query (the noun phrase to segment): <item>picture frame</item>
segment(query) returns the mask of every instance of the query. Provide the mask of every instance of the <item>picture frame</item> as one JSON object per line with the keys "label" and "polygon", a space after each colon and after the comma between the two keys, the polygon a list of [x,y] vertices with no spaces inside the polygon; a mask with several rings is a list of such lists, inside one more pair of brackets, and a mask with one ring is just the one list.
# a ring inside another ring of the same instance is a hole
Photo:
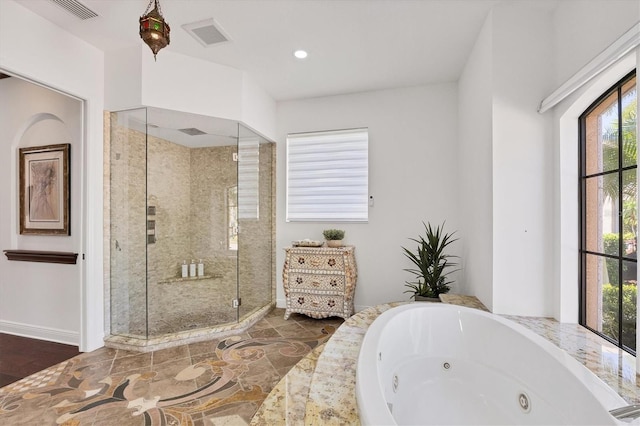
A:
{"label": "picture frame", "polygon": [[19,187],[20,219],[20,234],[49,235],[70,235],[70,144],[57,144],[44,146],[19,148]]}

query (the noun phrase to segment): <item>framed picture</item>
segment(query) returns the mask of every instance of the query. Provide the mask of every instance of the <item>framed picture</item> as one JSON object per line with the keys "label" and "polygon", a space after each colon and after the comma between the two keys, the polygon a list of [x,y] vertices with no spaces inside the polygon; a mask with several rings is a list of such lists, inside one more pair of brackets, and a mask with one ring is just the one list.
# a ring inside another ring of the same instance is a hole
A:
{"label": "framed picture", "polygon": [[19,149],[19,191],[20,213],[20,234],[57,235],[70,235],[70,144],[59,144],[46,146],[22,148]]}

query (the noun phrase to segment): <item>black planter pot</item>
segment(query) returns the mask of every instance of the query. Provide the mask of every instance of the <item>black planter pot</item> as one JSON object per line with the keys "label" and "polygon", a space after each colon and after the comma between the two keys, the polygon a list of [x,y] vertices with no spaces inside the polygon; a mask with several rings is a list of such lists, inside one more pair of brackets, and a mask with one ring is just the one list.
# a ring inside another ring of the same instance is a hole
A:
{"label": "black planter pot", "polygon": [[415,301],[431,302],[438,303],[442,301],[437,296],[436,298],[428,297],[417,295],[414,296]]}

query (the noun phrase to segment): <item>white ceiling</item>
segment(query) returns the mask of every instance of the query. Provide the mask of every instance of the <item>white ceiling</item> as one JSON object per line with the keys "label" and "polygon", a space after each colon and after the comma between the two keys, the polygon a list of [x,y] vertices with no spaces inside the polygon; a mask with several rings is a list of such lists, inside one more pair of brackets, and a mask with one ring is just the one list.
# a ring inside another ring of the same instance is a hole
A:
{"label": "white ceiling", "polygon": [[[169,50],[247,71],[277,101],[453,81],[458,79],[486,16],[498,0],[161,0],[161,7],[165,18],[171,26],[171,44],[158,54],[158,62],[162,61],[163,52]],[[80,0],[100,16],[82,21],[49,0],[16,0],[21,4],[101,49],[106,51],[143,43],[138,36],[138,19],[145,11],[149,0]],[[233,41],[205,48],[183,29],[181,25],[213,17]],[[310,52],[306,60],[295,59],[291,53],[298,48]]]}

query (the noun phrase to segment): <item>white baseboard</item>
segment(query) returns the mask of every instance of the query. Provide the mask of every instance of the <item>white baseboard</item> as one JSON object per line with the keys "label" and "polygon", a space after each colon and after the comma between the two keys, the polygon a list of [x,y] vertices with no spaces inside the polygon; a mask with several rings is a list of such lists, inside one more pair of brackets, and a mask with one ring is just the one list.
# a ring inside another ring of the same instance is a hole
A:
{"label": "white baseboard", "polygon": [[57,329],[14,322],[0,320],[0,333],[10,334],[25,337],[49,341],[71,345],[79,346],[79,333],[71,331]]}

